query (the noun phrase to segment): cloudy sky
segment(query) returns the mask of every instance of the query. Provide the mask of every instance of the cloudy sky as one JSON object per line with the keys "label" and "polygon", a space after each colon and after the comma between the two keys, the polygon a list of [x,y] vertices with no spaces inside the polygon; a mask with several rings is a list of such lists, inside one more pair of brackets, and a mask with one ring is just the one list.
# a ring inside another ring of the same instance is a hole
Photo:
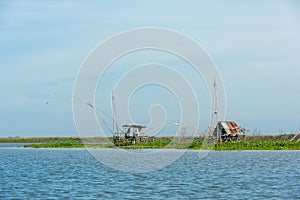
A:
{"label": "cloudy sky", "polygon": [[[300,128],[300,28],[300,4],[296,1],[280,1],[276,0],[254,1],[168,1],[90,1],[86,3],[82,1],[21,1],[5,0],[0,2],[0,87],[1,91],[0,106],[0,136],[16,136],[77,135],[72,113],[72,92],[76,75],[83,61],[97,45],[112,36],[124,31],[144,27],[158,27],[172,29],[188,35],[203,46],[216,65],[223,79],[227,98],[227,120],[233,120],[251,130],[259,130],[264,133],[292,132]],[[160,94],[161,101],[166,102],[170,97],[158,89],[150,88],[147,92],[139,92],[134,98],[136,108],[132,111],[138,122],[147,124],[147,111],[151,102],[143,100],[151,98],[146,94]],[[116,67],[113,73],[107,74],[100,88],[111,88],[111,82],[122,75],[123,69]],[[97,106],[109,113],[109,94],[99,99]],[[176,103],[170,103],[166,105],[171,121],[176,114]],[[199,98],[209,98],[209,93],[200,87],[195,89]],[[140,56],[136,55],[125,59],[121,63],[128,66]],[[182,64],[170,58],[169,63],[176,68]],[[203,101],[199,107],[209,110],[209,104]],[[192,72],[187,72],[188,79],[194,80]],[[160,55],[160,59],[166,59],[169,55]],[[206,128],[207,121],[204,120],[202,129]],[[142,55],[147,59],[147,52]],[[149,55],[157,56],[153,52]]]}

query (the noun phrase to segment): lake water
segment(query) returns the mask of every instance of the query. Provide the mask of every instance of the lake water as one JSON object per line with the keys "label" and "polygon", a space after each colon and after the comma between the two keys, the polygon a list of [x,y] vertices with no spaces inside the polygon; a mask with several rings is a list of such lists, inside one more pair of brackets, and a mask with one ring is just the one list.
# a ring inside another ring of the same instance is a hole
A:
{"label": "lake water", "polygon": [[0,151],[0,199],[44,199],[48,198],[55,199],[97,199],[101,198],[112,199],[227,199],[300,199],[300,151],[212,151],[204,158],[200,160],[198,151],[188,151],[179,159],[171,165],[158,171],[138,174],[126,173],[109,168],[99,162],[85,149],[29,149],[1,146]]}

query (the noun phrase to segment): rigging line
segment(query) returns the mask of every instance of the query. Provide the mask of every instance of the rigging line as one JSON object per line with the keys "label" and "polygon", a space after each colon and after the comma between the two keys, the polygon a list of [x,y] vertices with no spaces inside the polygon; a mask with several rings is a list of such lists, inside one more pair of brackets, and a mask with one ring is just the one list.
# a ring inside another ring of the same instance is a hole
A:
{"label": "rigging line", "polygon": [[75,98],[73,99],[81,103],[89,105],[90,107],[94,107],[98,112],[100,112],[107,117],[111,119],[113,119],[110,115],[106,113],[102,110],[95,106],[89,101],[85,101],[78,99]]}
{"label": "rigging line", "polygon": [[113,120],[113,119],[110,115],[106,113],[102,110],[95,106],[95,108],[96,110],[104,115],[110,119]]}
{"label": "rigging line", "polygon": [[[114,120],[113,117],[106,113],[104,111],[93,105],[94,109],[98,112],[99,115],[101,113],[113,121],[114,124]],[[121,129],[120,130],[122,129],[118,126],[117,128]],[[103,120],[105,119],[101,116]],[[114,129],[109,128],[112,130]]]}
{"label": "rigging line", "polygon": [[[296,134],[295,135],[290,141],[293,141],[298,135],[299,134],[300,134],[300,133],[298,133]],[[299,141],[299,140],[298,139],[298,141]]]}
{"label": "rigging line", "polygon": [[113,131],[106,122],[100,113],[96,108],[94,105],[89,102],[87,102],[86,105],[87,105],[93,109],[99,117],[102,122],[109,131],[113,134]]}
{"label": "rigging line", "polygon": [[112,103],[113,117],[113,124],[114,122],[117,129],[117,132],[119,132],[119,128],[118,123],[116,111],[115,100],[115,96],[113,90],[112,93]]}
{"label": "rigging line", "polygon": [[[113,121],[114,124],[114,120],[113,117],[112,117],[108,114],[103,111],[95,106],[96,112],[97,110],[100,114],[101,113]],[[122,129],[118,126],[117,128],[121,129],[120,130]],[[113,129],[112,128],[112,130],[113,130]]]}
{"label": "rigging line", "polygon": [[111,117],[100,109],[95,106],[89,101],[84,101],[80,99],[73,97],[73,100],[78,101],[80,103],[82,103],[89,106],[89,107],[93,109],[102,122],[109,131],[113,133],[112,129],[109,126],[100,113],[104,113],[103,114],[111,119]]}

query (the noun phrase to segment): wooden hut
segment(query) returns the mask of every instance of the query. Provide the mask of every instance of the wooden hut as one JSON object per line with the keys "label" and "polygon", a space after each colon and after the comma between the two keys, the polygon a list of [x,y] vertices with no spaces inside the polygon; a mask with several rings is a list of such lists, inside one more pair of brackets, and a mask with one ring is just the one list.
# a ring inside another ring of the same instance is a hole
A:
{"label": "wooden hut", "polygon": [[228,141],[238,141],[243,138],[245,137],[245,129],[239,127],[236,122],[232,121],[220,121],[218,122],[213,134],[217,139],[217,141],[223,142]]}

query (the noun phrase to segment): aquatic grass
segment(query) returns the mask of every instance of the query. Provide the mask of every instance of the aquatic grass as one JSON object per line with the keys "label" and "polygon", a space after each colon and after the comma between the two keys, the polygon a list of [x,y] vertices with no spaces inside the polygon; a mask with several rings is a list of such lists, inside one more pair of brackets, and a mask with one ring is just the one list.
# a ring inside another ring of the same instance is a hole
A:
{"label": "aquatic grass", "polygon": [[34,148],[83,148],[84,146],[84,144],[76,142],[48,142],[50,143],[33,144],[24,145],[25,148],[29,148],[27,147]]}
{"label": "aquatic grass", "polygon": [[[215,143],[212,150],[300,150],[300,142],[294,141],[261,141],[257,142],[229,142]],[[191,144],[187,143],[170,143],[170,141],[156,141],[154,142],[149,142],[141,143],[125,146],[118,146],[119,148],[130,149],[156,148],[170,148],[185,149],[185,148],[197,150],[202,148],[202,142],[195,141]],[[49,142],[51,143],[32,144],[24,145],[27,149],[28,147],[33,148],[107,148],[118,147],[111,144],[85,144],[77,142]]]}
{"label": "aquatic grass", "polygon": [[[117,147],[127,149],[159,148],[173,148],[182,149],[186,148],[193,149],[205,149],[205,147],[202,148],[202,144],[203,138],[199,137],[194,138],[193,142],[191,144],[183,142],[171,141],[175,138],[170,136],[168,137],[161,137],[149,138],[145,141],[138,143],[134,144],[124,143],[120,143],[120,145],[114,145],[111,143],[107,143],[107,139],[111,141],[112,139],[111,137],[107,138],[99,137],[90,137],[84,138],[84,145],[79,137],[48,137],[26,138],[0,138],[0,142],[12,142],[35,143],[33,144],[24,145],[24,147],[37,148],[103,148],[110,148]],[[213,143],[208,147],[213,147],[213,150],[300,150],[300,141],[292,141],[286,140],[293,136],[293,134],[287,135],[280,135],[275,137],[274,135],[266,136],[259,136],[255,140],[252,135],[249,140],[237,142],[229,142]]]}
{"label": "aquatic grass", "polygon": [[0,137],[0,143],[43,143],[62,142],[75,142],[79,143],[83,140],[86,142],[95,143],[99,143],[104,142],[108,140],[112,140],[112,138],[110,137],[77,137],[73,136],[71,137]]}
{"label": "aquatic grass", "polygon": [[[213,143],[213,144],[208,147],[210,147],[214,150],[300,150],[300,142],[294,141],[259,141],[255,142],[227,142]],[[126,146],[122,146],[121,148],[129,149],[148,148],[173,148],[182,149],[186,148],[196,150],[202,149],[203,144],[202,142],[198,141],[193,141],[193,143],[192,144],[186,143],[161,143],[157,142],[151,143],[139,143],[134,145]],[[203,147],[204,150],[206,148],[204,147]]]}
{"label": "aquatic grass", "polygon": [[300,142],[294,141],[256,141],[252,142],[230,142],[216,143],[214,147],[214,150],[300,150]]}

